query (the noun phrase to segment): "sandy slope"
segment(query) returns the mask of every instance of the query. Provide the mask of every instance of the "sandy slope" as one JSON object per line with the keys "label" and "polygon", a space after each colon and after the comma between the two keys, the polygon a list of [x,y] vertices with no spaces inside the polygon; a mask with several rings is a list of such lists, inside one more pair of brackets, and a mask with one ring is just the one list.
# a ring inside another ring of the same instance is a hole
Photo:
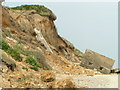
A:
{"label": "sandy slope", "polygon": [[73,79],[72,81],[76,84],[74,85],[77,85],[78,87],[82,87],[85,86],[83,87],[96,88],[118,88],[118,75],[114,74],[116,75],[97,75],[93,76],[79,75],[62,75],[58,74],[56,75],[57,79],[65,78],[69,77]]}

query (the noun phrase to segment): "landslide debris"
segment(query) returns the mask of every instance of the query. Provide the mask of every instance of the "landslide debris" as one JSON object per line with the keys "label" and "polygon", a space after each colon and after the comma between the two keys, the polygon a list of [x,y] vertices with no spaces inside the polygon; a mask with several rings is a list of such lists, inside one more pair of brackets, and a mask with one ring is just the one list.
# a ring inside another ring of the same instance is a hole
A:
{"label": "landslide debris", "polygon": [[[56,80],[56,74],[77,75],[90,75],[101,74],[101,73],[94,70],[92,70],[86,69],[80,66],[79,64],[82,58],[82,53],[78,50],[71,44],[67,41],[58,35],[56,27],[54,23],[54,21],[56,18],[52,11],[43,6],[35,5],[25,5],[17,7],[11,9],[11,8],[6,7],[2,6],[2,34],[3,36],[1,45],[4,47],[0,50],[3,54],[2,65],[3,69],[1,70],[2,74],[2,83],[3,81],[2,87],[5,88],[55,88],[53,87],[60,88],[74,88],[78,87],[72,82],[72,79],[68,79]],[[36,33],[34,32],[34,28],[37,28],[37,30],[40,30],[44,38],[49,46],[53,52],[54,53],[51,53],[47,50],[42,42],[37,40],[36,37]]]}

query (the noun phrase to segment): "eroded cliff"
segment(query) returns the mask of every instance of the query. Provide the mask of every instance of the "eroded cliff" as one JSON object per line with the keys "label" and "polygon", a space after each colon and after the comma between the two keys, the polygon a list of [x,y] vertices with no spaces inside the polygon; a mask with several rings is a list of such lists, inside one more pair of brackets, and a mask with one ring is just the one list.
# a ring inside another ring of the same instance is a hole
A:
{"label": "eroded cliff", "polygon": [[[2,61],[3,65],[1,70],[3,79],[3,87],[7,87],[17,88],[24,87],[28,88],[32,87],[33,88],[38,87],[40,88],[45,87],[43,88],[52,87],[57,87],[57,84],[54,86],[56,82],[53,76],[49,76],[48,73],[60,74],[75,75],[81,75],[85,74],[87,75],[100,74],[100,73],[94,70],[92,70],[86,69],[80,66],[79,63],[81,60],[82,56],[82,52],[81,52],[74,47],[70,42],[63,38],[58,35],[56,25],[55,27],[54,21],[56,18],[55,14],[53,14],[53,12],[48,9],[47,9],[50,13],[46,15],[47,10],[45,13],[38,13],[38,11],[33,9],[31,10],[17,10],[11,9],[7,7],[2,7],[2,32],[3,39],[1,42],[1,44],[4,48],[1,49],[1,52],[3,52],[3,56]],[[42,42],[37,40],[36,35],[37,35],[34,30],[35,28],[42,33],[43,37],[46,41],[53,53],[49,52],[45,46]],[[42,81],[40,77],[42,77],[41,73],[45,73],[45,80],[49,80],[47,81]],[[67,79],[73,87],[75,87],[69,79]],[[44,12],[44,11],[45,10],[41,11]],[[46,83],[49,82],[51,83]]]}

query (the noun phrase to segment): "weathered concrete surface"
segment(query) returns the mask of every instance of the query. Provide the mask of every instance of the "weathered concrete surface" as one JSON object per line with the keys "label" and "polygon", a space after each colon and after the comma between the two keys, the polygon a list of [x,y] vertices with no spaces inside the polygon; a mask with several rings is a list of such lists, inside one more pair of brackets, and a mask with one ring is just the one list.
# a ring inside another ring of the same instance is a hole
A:
{"label": "weathered concrete surface", "polygon": [[109,58],[99,54],[90,50],[86,50],[85,55],[84,53],[82,61],[80,65],[86,68],[91,69],[96,69],[101,72],[106,74],[110,73],[112,67],[115,61]]}

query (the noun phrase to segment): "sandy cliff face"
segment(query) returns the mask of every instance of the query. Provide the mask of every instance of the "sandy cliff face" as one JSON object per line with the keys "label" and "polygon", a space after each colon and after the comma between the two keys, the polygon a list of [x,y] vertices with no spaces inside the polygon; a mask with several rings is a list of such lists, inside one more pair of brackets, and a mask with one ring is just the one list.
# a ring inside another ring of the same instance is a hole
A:
{"label": "sandy cliff face", "polygon": [[60,45],[65,47],[65,44],[63,40],[58,36],[56,28],[53,19],[52,21],[49,17],[45,16],[42,16],[38,14],[36,14],[34,10],[28,11],[15,11],[9,10],[10,14],[12,17],[13,18],[18,22],[20,26],[23,31],[23,32],[28,33],[32,34],[30,35],[34,34],[34,28],[38,28],[36,29],[41,30],[42,33],[47,42],[57,48],[59,47],[57,46],[61,46]]}
{"label": "sandy cliff face", "polygon": [[34,28],[39,29],[37,30],[41,30],[43,36],[47,42],[47,43],[51,45],[52,48],[53,46],[55,50],[60,53],[64,55],[64,56],[68,56],[65,58],[72,60],[70,61],[74,61],[78,62],[82,59],[81,58],[82,53],[77,52],[74,47],[73,45],[71,49],[71,45],[66,42],[69,42],[63,39],[58,35],[56,27],[54,23],[54,20],[51,19],[47,16],[42,16],[38,14],[37,15],[35,10],[22,11],[20,10],[13,11],[15,10],[8,10],[8,11],[10,15],[14,20],[15,21],[19,24],[17,28],[21,28],[19,29],[23,32],[22,33],[26,34],[25,36],[29,35],[32,36],[26,39],[28,39],[27,41],[31,42],[33,37],[35,40],[35,35]]}
{"label": "sandy cliff face", "polygon": [[[77,65],[76,63],[81,61],[82,55],[82,53],[76,49],[75,48],[72,44],[58,35],[56,27],[54,23],[54,19],[51,18],[51,16],[46,16],[38,14],[37,14],[35,10],[27,10],[29,11],[21,10],[12,10],[8,8],[4,7],[2,7],[2,28],[3,34],[2,32],[4,42],[2,45],[6,47],[2,50],[2,52],[6,52],[7,56],[8,56],[7,59],[3,58],[2,61],[4,63],[3,66],[7,68],[2,68],[1,72],[3,72],[3,87],[14,87],[12,88],[19,87],[32,87],[34,88],[40,86],[38,87],[43,87],[45,88],[49,86],[50,87],[54,86],[54,85],[51,84],[56,82],[50,81],[50,86],[46,82],[42,82],[40,77],[44,70],[46,70],[46,69],[55,74],[65,74],[72,75],[70,74],[77,75],[82,74],[91,75],[95,74],[99,74],[101,73],[92,70],[86,69],[80,66],[79,63]],[[46,48],[45,45],[36,39],[36,32],[35,34],[34,28],[38,29],[36,30],[41,30],[42,34],[49,46],[53,52],[54,53],[50,53]],[[8,62],[13,62],[14,60],[14,65],[16,67],[12,67],[12,66],[13,64],[12,64]],[[32,60],[35,62],[30,62],[28,61]],[[10,56],[13,59],[9,59]],[[48,75],[48,79],[50,78]],[[9,68],[10,67],[11,67],[13,69]],[[33,56],[32,58],[30,57]]]}

